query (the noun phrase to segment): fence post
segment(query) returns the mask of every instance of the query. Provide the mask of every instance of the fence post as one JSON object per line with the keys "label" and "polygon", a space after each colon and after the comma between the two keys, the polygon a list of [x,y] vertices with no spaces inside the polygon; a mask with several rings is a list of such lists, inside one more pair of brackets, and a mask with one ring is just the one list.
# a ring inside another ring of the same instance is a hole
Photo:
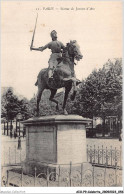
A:
{"label": "fence post", "polygon": [[111,167],[112,165],[112,145],[111,147]]}
{"label": "fence post", "polygon": [[23,168],[22,166],[21,178],[21,188],[23,185]]}
{"label": "fence post", "polygon": [[117,186],[117,159],[115,162],[115,186]]}
{"label": "fence post", "polygon": [[103,144],[102,146],[102,165],[103,163],[103,159],[104,153]]}
{"label": "fence post", "polygon": [[106,169],[107,165],[105,163],[105,167],[104,178],[104,188],[106,185]]}
{"label": "fence post", "polygon": [[92,163],[92,150],[90,145],[90,163]]}
{"label": "fence post", "polygon": [[5,145],[4,147],[4,166],[5,164]]}
{"label": "fence post", "polygon": [[15,146],[15,165],[16,163],[16,144]]}
{"label": "fence post", "polygon": [[47,165],[47,187],[49,187],[49,167]]}
{"label": "fence post", "polygon": [[107,156],[108,152],[107,147],[106,148],[106,165],[108,165],[108,154]]}
{"label": "fence post", "polygon": [[115,146],[115,168],[117,164],[117,151]]}
{"label": "fence post", "polygon": [[71,176],[72,172],[72,162],[70,162],[70,167],[69,178],[70,188],[72,184]]}
{"label": "fence post", "polygon": [[88,146],[87,144],[87,163],[88,161],[89,151]]}
{"label": "fence post", "polygon": [[60,172],[60,166],[59,164],[59,168],[58,179],[58,186],[60,186],[60,175],[61,177]]}
{"label": "fence post", "polygon": [[83,163],[81,163],[81,185],[79,186],[82,186],[83,182]]}
{"label": "fence post", "polygon": [[9,165],[10,163],[10,146],[9,148]]}
{"label": "fence post", "polygon": [[100,159],[99,156],[100,158],[99,153],[99,145],[98,147],[98,164],[100,163]]}
{"label": "fence post", "polygon": [[36,172],[37,168],[35,167],[34,171],[35,170],[34,182],[34,186],[36,186]]}
{"label": "fence post", "polygon": [[9,170],[7,170],[7,188],[9,185]]}
{"label": "fence post", "polygon": [[93,161],[95,164],[95,157],[96,153],[95,144],[94,147],[94,161]]}
{"label": "fence post", "polygon": [[94,170],[94,164],[93,166],[93,174],[92,172],[93,180],[93,188],[94,186],[94,181],[95,177]]}
{"label": "fence post", "polygon": [[120,145],[120,168],[122,167],[122,163],[121,165],[122,159],[122,147]]}

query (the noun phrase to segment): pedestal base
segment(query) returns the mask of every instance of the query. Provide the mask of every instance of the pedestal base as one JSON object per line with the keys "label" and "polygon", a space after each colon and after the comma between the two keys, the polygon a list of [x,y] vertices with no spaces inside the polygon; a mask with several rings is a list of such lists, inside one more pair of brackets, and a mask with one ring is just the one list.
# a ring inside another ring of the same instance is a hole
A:
{"label": "pedestal base", "polygon": [[26,161],[24,165],[26,174],[33,174],[34,172],[34,168],[35,166],[39,172],[41,170],[46,173],[47,169],[54,169],[52,168],[57,169],[59,165],[69,166],[71,163],[75,165],[80,164],[86,162],[86,130],[85,125],[92,120],[90,120],[77,115],[54,115],[52,116],[48,116],[36,118],[32,118],[28,120],[23,122],[25,124],[26,128]]}
{"label": "pedestal base", "polygon": [[70,175],[74,180],[75,175],[79,174],[78,175],[80,176],[84,172],[87,170],[91,170],[92,169],[92,165],[89,163],[88,162],[79,164],[73,164],[71,163],[67,165],[60,165],[54,164],[56,165],[50,164],[31,162],[26,162],[24,163],[23,164],[23,170],[24,174],[28,175],[32,175],[37,177],[44,178],[50,180],[55,180],[57,181],[60,177],[61,179],[61,180],[65,178],[70,178]]}

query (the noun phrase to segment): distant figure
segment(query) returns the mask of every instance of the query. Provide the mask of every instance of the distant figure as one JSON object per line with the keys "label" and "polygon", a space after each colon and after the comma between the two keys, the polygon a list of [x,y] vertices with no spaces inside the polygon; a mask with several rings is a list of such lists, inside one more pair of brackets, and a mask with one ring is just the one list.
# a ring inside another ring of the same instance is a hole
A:
{"label": "distant figure", "polygon": [[17,134],[16,129],[14,129],[14,137],[16,140]]}
{"label": "distant figure", "polygon": [[[122,135],[122,132],[119,134],[119,141],[122,141],[122,136],[124,136]],[[122,131],[122,130],[121,130]]]}

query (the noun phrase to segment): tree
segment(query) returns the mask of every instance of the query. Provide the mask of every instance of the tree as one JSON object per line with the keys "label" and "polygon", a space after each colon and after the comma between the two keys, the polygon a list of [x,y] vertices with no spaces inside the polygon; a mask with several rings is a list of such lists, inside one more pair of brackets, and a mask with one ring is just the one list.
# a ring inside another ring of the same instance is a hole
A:
{"label": "tree", "polygon": [[1,115],[2,119],[3,117],[7,119],[8,120],[13,120],[19,112],[20,113],[21,113],[24,118],[28,118],[30,117],[29,114],[30,116],[28,109],[28,100],[24,99],[26,98],[19,100],[18,98],[13,92],[13,88],[9,87],[6,92],[3,93],[2,98],[1,104],[2,106]]}
{"label": "tree", "polygon": [[103,67],[103,68],[98,70],[93,70],[93,71],[87,78],[87,79],[82,81],[82,85],[79,89],[75,102],[73,105],[73,109],[72,112],[74,112],[86,117],[92,118],[94,116],[99,116],[103,118],[103,121],[107,115],[114,115],[120,117],[122,117],[122,59],[115,59],[115,61],[109,60],[107,62]]}

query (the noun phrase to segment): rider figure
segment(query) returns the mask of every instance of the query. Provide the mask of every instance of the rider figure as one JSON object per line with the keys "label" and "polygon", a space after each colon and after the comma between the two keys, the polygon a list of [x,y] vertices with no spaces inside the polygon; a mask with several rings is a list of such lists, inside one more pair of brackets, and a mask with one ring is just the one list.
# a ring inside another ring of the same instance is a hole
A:
{"label": "rider figure", "polygon": [[58,63],[58,60],[56,59],[61,58],[62,54],[62,50],[66,47],[61,42],[57,40],[57,33],[54,29],[50,34],[52,39],[53,40],[46,45],[42,47],[39,47],[39,50],[42,51],[46,49],[47,48],[51,49],[51,51],[52,53],[48,62],[49,64],[48,71],[49,69],[48,74],[49,80],[53,79],[53,74],[56,67]]}

